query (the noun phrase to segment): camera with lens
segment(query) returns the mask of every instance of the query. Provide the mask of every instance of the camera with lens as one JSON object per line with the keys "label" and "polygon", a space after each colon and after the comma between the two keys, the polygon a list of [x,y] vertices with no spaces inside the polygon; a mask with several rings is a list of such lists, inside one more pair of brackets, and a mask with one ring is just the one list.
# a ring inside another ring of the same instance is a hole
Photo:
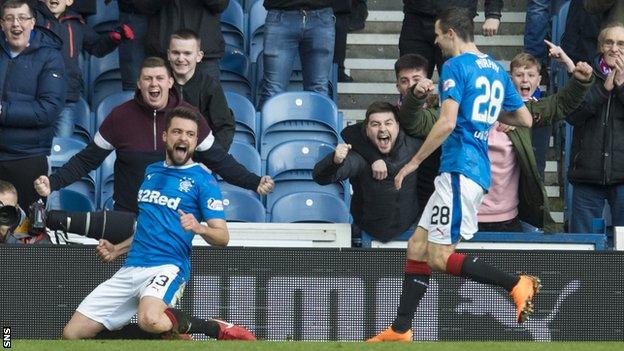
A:
{"label": "camera with lens", "polygon": [[6,226],[13,227],[18,223],[19,219],[19,210],[14,206],[9,205],[5,205],[0,201],[0,226]]}

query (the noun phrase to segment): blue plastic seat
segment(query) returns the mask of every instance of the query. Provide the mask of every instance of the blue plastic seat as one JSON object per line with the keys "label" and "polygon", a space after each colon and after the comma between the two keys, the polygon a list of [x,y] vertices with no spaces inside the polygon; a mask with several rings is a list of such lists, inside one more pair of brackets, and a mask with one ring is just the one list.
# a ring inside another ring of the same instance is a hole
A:
{"label": "blue plastic seat", "polygon": [[75,103],[72,109],[66,108],[61,111],[61,116],[70,118],[73,123],[73,130],[72,137],[83,142],[87,143],[92,140],[93,132],[93,118],[87,103],[81,96]]}
{"label": "blue plastic seat", "polygon": [[90,57],[89,69],[89,83],[87,87],[89,90],[89,100],[92,107],[96,107],[106,97],[122,91],[121,78],[119,63],[118,48],[115,51],[101,58],[93,56]]}
{"label": "blue plastic seat", "polygon": [[236,126],[234,141],[238,141],[250,144],[255,148],[257,145],[257,115],[254,107],[250,100],[242,95],[230,91],[226,91],[225,96],[228,104],[234,115]]}
{"label": "blue plastic seat", "polygon": [[245,50],[245,19],[243,10],[241,4],[235,1],[230,1],[228,6],[220,17],[221,30],[225,43],[241,50]]}
{"label": "blue plastic seat", "polygon": [[266,218],[266,211],[260,200],[252,193],[250,191],[234,187],[230,187],[222,189],[222,195],[225,213],[227,222],[265,222]]}
{"label": "blue plastic seat", "polygon": [[97,197],[97,201],[100,209],[111,210],[112,208],[107,208],[107,204],[112,206],[112,199],[114,191],[114,166],[116,158],[116,153],[113,151],[103,162],[99,169],[100,174],[99,175],[99,193]]}
{"label": "blue plastic seat", "polygon": [[220,68],[220,81],[222,86],[225,91],[232,91],[244,96],[251,100],[252,98],[252,85],[248,78],[250,70],[250,65],[249,60],[243,51],[239,49],[230,46],[226,46],[223,58],[221,59],[219,64]]}
{"label": "blue plastic seat", "polygon": [[266,101],[262,109],[261,121],[261,132],[260,145],[261,157],[264,161],[272,148],[286,141],[295,140],[315,140],[336,146],[339,140],[339,132],[342,128],[342,121],[340,120],[336,104],[326,96],[313,92],[287,92],[274,96]]}
{"label": "blue plastic seat", "polygon": [[119,12],[117,0],[96,0],[96,13],[92,15],[87,17],[87,24],[93,28],[96,32],[100,33],[104,33],[108,32],[113,29],[119,25]]}
{"label": "blue plastic seat", "polygon": [[97,131],[106,117],[107,117],[114,108],[130,100],[134,97],[134,92],[128,91],[123,91],[118,93],[111,95],[102,100],[97,107],[95,114],[95,122],[96,120],[95,131]]}
{"label": "blue plastic seat", "polygon": [[[97,179],[97,175],[95,171],[91,171],[88,175],[77,181],[58,191],[53,192],[48,199],[48,207],[51,209],[60,209],[72,211],[92,211],[96,208],[95,203]],[[54,138],[49,159],[50,166],[53,172],[58,168],[62,166],[74,155],[86,147],[85,143],[73,138]]]}
{"label": "blue plastic seat", "polygon": [[85,148],[87,144],[86,143],[75,138],[70,138],[56,137],[53,139],[50,157],[48,159],[50,166],[53,170],[62,166],[74,155]]}
{"label": "blue plastic seat", "polygon": [[[256,149],[252,145],[234,140],[230,147],[229,152],[234,158],[237,162],[244,166],[249,171],[256,174],[260,174],[262,169],[260,157]],[[221,176],[215,173],[216,179],[221,180],[222,178]]]}
{"label": "blue plastic seat", "polygon": [[306,192],[301,192],[284,196],[277,201],[273,207],[271,215],[271,222],[278,223],[312,222],[317,223],[350,223],[349,210],[341,198],[326,193]]}
{"label": "blue plastic seat", "polygon": [[248,50],[251,62],[255,63],[263,50],[263,38],[264,28],[267,12],[263,5],[263,1],[255,1],[250,9],[249,16],[248,34],[249,46]]}
{"label": "blue plastic seat", "polygon": [[269,212],[272,212],[274,204],[281,198],[290,194],[303,191],[310,192],[328,193],[345,201],[348,197],[348,186],[346,182],[326,185],[320,185],[313,181],[312,174],[315,164],[327,154],[333,151],[333,145],[313,140],[297,140],[280,144],[271,150],[268,157],[266,167],[266,174],[272,177],[276,185],[273,191],[266,196],[266,206]]}

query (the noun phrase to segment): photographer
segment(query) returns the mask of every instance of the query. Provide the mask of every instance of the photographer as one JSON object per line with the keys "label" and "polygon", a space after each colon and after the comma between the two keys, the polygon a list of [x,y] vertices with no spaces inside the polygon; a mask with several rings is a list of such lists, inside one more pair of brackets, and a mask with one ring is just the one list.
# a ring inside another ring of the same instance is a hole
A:
{"label": "photographer", "polygon": [[0,180],[0,243],[13,244],[52,244],[50,238],[45,229],[33,229],[29,224],[29,220],[24,212],[18,205],[18,194],[14,185],[6,181]]}

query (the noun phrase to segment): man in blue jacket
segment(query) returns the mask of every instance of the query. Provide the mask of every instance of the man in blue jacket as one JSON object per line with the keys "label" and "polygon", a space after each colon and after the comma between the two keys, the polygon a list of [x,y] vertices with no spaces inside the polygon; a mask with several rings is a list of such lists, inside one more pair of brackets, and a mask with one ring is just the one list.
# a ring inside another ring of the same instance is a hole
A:
{"label": "man in blue jacket", "polygon": [[32,186],[34,180],[41,174],[47,174],[48,168],[47,157],[50,153],[56,119],[64,106],[66,91],[65,70],[61,52],[62,42],[57,36],[44,28],[36,27],[33,9],[26,0],[8,0],[2,4],[0,11],[0,22],[2,29],[0,44],[3,50],[0,54],[0,179],[11,182],[17,189],[20,195],[19,204],[24,209],[39,197]]}

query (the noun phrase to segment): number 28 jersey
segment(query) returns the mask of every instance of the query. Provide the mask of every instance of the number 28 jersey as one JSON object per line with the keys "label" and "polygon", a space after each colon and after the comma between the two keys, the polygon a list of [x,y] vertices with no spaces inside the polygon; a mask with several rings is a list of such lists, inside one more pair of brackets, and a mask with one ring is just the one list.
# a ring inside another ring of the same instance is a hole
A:
{"label": "number 28 jersey", "polygon": [[514,111],[524,105],[521,98],[503,66],[486,54],[477,54],[468,52],[450,59],[443,65],[442,73],[439,85],[440,102],[450,98],[459,103],[459,108],[456,126],[451,134],[443,144],[442,149],[440,172],[455,172],[460,173],[474,181],[487,191],[491,183],[490,164],[487,151],[488,147],[487,142],[489,129],[497,119],[501,110]]}

